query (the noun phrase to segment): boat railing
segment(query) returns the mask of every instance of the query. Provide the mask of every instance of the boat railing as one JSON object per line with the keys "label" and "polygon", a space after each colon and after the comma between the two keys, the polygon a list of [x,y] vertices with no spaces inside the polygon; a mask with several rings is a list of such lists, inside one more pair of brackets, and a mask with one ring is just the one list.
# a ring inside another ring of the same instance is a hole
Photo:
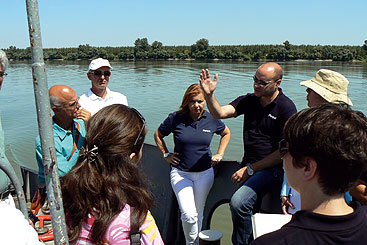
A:
{"label": "boat railing", "polygon": [[26,200],[22,186],[12,166],[8,164],[7,163],[6,165],[4,161],[0,159],[0,169],[4,171],[6,173],[13,184],[15,188],[16,193],[18,202],[19,203],[19,207],[25,218],[26,219],[28,220],[28,212],[26,202]]}

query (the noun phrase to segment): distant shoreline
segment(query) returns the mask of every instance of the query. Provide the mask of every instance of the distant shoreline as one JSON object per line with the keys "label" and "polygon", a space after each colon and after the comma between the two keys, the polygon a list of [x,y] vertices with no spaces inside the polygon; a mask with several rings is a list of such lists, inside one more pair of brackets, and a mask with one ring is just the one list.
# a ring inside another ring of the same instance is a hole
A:
{"label": "distant shoreline", "polygon": [[[130,59],[118,60],[114,59],[109,61],[126,61],[130,62],[143,61],[214,61],[218,62],[225,61],[246,62],[266,62],[270,61],[285,62],[343,62],[343,61],[335,61],[331,59],[327,59],[323,60],[322,59],[316,60],[299,59],[293,60],[282,60],[262,59],[254,60],[232,59],[220,59],[216,58],[212,59],[197,59],[191,58],[183,59],[173,58],[170,58],[166,59],[148,59],[142,60]],[[47,61],[90,61],[93,59],[77,59],[73,60],[65,59],[44,59]],[[348,61],[344,61],[345,62],[356,63],[367,63],[367,60],[352,60]],[[29,59],[18,59],[16,60],[12,59],[8,59],[12,62],[17,61],[21,62],[24,61],[32,61]]]}
{"label": "distant shoreline", "polygon": [[[264,61],[268,60],[277,61],[336,61],[359,62],[367,62],[367,39],[362,46],[358,46],[312,45],[293,45],[286,41],[281,45],[222,45],[210,46],[208,39],[201,39],[191,46],[163,46],[162,42],[154,41],[151,45],[146,38],[137,38],[134,46],[118,47],[95,47],[88,44],[70,48],[43,48],[44,60],[91,60],[95,58],[100,57],[115,61],[124,60],[185,60],[192,61],[196,60],[219,61]],[[9,59],[23,61],[32,59],[31,48],[20,49],[13,46],[8,47],[10,48],[4,49]]]}

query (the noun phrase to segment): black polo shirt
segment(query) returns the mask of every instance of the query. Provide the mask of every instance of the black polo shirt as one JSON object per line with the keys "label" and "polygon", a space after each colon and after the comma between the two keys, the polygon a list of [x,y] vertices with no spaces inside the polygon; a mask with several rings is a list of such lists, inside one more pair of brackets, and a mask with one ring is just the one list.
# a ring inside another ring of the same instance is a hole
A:
{"label": "black polo shirt", "polygon": [[323,244],[363,245],[367,244],[367,206],[361,206],[357,203],[351,203],[350,206],[354,209],[353,213],[347,215],[333,216],[324,215],[302,210],[295,213],[292,217],[291,221],[283,226],[281,229],[261,236],[255,240],[250,244],[257,245],[268,244],[277,245],[298,244],[296,245]]}
{"label": "black polo shirt", "polygon": [[174,151],[179,153],[178,155],[180,162],[178,166],[175,167],[180,170],[190,172],[197,172],[206,170],[211,167],[211,160],[212,154],[210,150],[210,144],[214,133],[221,134],[225,128],[225,124],[220,120],[215,119],[205,110],[203,114],[197,121],[193,121],[189,114],[185,114],[174,112],[170,114],[158,128],[159,132],[166,136],[173,132],[174,140]]}
{"label": "black polo shirt", "polygon": [[364,172],[363,172],[360,178],[362,180],[366,182],[367,182],[367,171],[366,171]]}
{"label": "black polo shirt", "polygon": [[292,100],[283,94],[282,89],[279,87],[279,94],[271,103],[264,107],[261,105],[260,98],[251,93],[239,97],[230,103],[236,110],[237,116],[244,114],[243,132],[244,154],[242,162],[243,164],[248,163],[253,163],[262,159],[278,149],[278,143],[283,137],[283,128],[285,123],[292,114],[296,113],[296,107]]}

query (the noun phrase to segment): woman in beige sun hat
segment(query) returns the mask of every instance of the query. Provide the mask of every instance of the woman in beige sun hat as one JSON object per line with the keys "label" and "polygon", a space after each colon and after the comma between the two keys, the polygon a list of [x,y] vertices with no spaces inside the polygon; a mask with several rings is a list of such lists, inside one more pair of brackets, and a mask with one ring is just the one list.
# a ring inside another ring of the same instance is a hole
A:
{"label": "woman in beige sun hat", "polygon": [[[315,77],[310,80],[304,81],[299,84],[306,87],[307,95],[308,106],[311,107],[319,105],[323,103],[327,103],[342,104],[352,106],[352,102],[348,96],[347,92],[349,81],[341,74],[337,72],[331,70],[325,69],[321,69],[316,73]],[[281,194],[281,207],[284,214],[293,214],[300,209],[300,197],[298,193],[289,187],[284,176],[284,179]]]}
{"label": "woman in beige sun hat", "polygon": [[337,72],[331,70],[325,69],[321,69],[316,73],[315,77],[310,80],[304,81],[299,84],[307,87],[307,99],[309,107],[323,103],[328,102],[338,104],[344,104],[352,106],[353,105],[347,93],[349,81],[341,74]]}

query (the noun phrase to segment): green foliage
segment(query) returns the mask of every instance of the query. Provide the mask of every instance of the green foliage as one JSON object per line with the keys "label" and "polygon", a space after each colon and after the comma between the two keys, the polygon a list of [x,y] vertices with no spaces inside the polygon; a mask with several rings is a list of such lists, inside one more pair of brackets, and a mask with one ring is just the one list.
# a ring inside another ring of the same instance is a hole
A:
{"label": "green foliage", "polygon": [[[77,47],[71,48],[48,48],[44,49],[44,59],[49,60],[61,59],[68,60],[90,60],[98,57],[102,57],[111,60],[128,60],[151,59],[163,60],[172,59],[197,59],[202,60],[207,59],[238,60],[247,61],[270,60],[285,61],[301,59],[304,60],[322,60],[345,61],[352,61],[354,60],[367,61],[367,39],[362,46],[300,45],[292,45],[288,40],[284,41],[282,45],[231,45],[209,46],[209,40],[203,38],[199,40],[194,44],[190,46],[165,46],[159,41],[155,41],[150,45],[147,38],[137,38],[133,47],[95,47],[88,44],[82,44]],[[7,54],[9,59],[14,60],[31,60],[31,48],[21,49],[11,46],[4,50]]]}
{"label": "green foliage", "polygon": [[148,59],[148,53],[151,48],[151,47],[148,42],[147,38],[137,38],[135,42],[134,53],[135,59]]}
{"label": "green foliage", "polygon": [[284,47],[288,52],[291,48],[291,46],[288,40],[287,39],[284,43],[283,41]]}

